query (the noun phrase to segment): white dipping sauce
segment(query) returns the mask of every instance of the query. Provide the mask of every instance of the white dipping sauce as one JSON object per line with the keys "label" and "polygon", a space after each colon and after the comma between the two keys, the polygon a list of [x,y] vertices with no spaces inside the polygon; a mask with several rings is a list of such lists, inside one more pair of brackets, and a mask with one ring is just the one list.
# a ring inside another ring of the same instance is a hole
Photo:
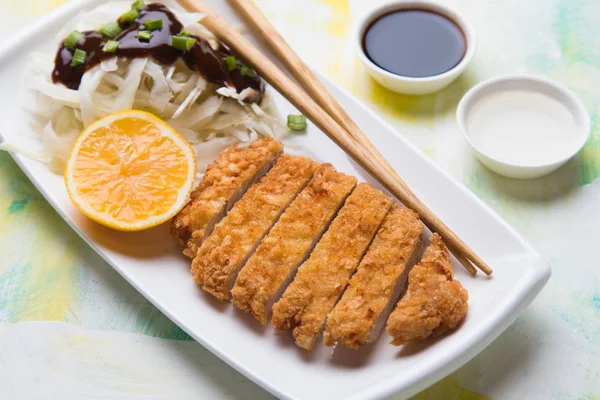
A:
{"label": "white dipping sauce", "polygon": [[467,129],[472,144],[482,152],[503,162],[525,166],[546,164],[568,156],[575,150],[580,140],[577,123],[571,111],[561,102],[548,95],[528,90],[509,90],[487,94],[476,102],[469,111],[467,118]]}

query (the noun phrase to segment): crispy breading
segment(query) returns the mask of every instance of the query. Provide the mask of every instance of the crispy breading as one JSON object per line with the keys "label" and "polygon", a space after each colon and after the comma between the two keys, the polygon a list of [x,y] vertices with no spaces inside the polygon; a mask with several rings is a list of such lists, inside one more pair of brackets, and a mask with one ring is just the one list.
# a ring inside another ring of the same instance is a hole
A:
{"label": "crispy breading", "polygon": [[202,241],[211,233],[215,225],[252,184],[264,176],[274,164],[283,151],[283,144],[271,138],[255,142],[246,148],[240,148],[234,145],[221,152],[213,164],[209,166],[199,185],[192,191],[190,200],[187,204],[173,219],[171,223],[171,234],[184,253],[188,257],[193,258]]}
{"label": "crispy breading", "polygon": [[380,333],[383,323],[406,285],[406,279],[411,266],[416,262],[422,253],[422,236],[424,229],[418,215],[413,211],[395,204],[384,220],[374,239],[342,297],[329,315],[324,333],[324,341],[326,345],[331,346],[338,342],[355,349],[376,339]]}
{"label": "crispy breading", "polygon": [[410,271],[407,293],[400,301],[397,307],[391,314],[387,324],[387,331],[393,338],[392,344],[399,345],[415,340],[421,340],[431,336],[439,336],[457,327],[467,314],[468,304],[468,293],[459,282],[453,279],[453,270],[451,265],[447,248],[438,234],[433,234],[431,238],[431,244],[426,250],[422,260]]}
{"label": "crispy breading", "polygon": [[322,164],[309,183],[282,215],[241,270],[232,290],[233,304],[240,309],[252,313],[254,317],[264,325],[267,321],[272,304],[282,292],[293,277],[298,267],[306,258],[343,204],[346,198],[356,185],[356,178],[337,172],[331,164]]}
{"label": "crispy breading", "polygon": [[318,243],[307,261],[301,265],[293,281],[284,293],[281,299],[274,305],[272,323],[277,330],[293,329],[293,335],[298,346],[310,351],[325,322],[327,315],[334,306],[346,286],[348,280],[354,272],[392,204],[392,199],[365,182],[358,185],[349,197],[327,231]]}
{"label": "crispy breading", "polygon": [[206,291],[223,301],[230,299],[230,289],[239,270],[254,251],[260,242],[282,213],[309,181],[319,164],[308,158],[282,155],[273,168],[240,199],[231,210],[216,226],[212,234],[204,240],[193,261],[191,270],[195,280]]}

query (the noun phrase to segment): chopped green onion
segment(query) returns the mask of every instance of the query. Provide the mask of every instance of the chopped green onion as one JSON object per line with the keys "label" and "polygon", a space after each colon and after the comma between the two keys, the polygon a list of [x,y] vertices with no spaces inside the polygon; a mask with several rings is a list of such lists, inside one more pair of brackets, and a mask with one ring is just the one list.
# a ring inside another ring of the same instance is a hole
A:
{"label": "chopped green onion", "polygon": [[242,65],[241,70],[242,77],[243,76],[247,76],[253,78],[257,77],[256,76],[256,73],[249,67],[245,65]]}
{"label": "chopped green onion", "polygon": [[228,56],[224,58],[224,60],[227,65],[228,70],[231,71],[235,70],[237,67],[237,61],[235,57],[233,56]]}
{"label": "chopped green onion", "polygon": [[110,40],[108,41],[107,41],[102,50],[103,52],[108,53],[114,53],[117,51],[119,44],[119,42],[118,41]]}
{"label": "chopped green onion", "polygon": [[145,8],[145,5],[144,0],[137,0],[132,3],[131,8],[133,10],[140,11]]}
{"label": "chopped green onion", "polygon": [[188,51],[192,49],[196,42],[196,39],[188,37],[180,36],[173,36],[172,39],[172,47],[182,51]]}
{"label": "chopped green onion", "polygon": [[122,30],[118,24],[114,22],[112,22],[103,26],[99,31],[101,34],[111,39],[117,36]]}
{"label": "chopped green onion", "polygon": [[127,25],[135,21],[135,19],[139,16],[139,12],[135,9],[131,9],[120,16],[119,21],[119,23]]}
{"label": "chopped green onion", "polygon": [[182,30],[179,35],[182,36],[191,36],[191,33],[190,32],[186,30]]}
{"label": "chopped green onion", "polygon": [[144,25],[147,29],[151,31],[158,30],[162,29],[163,25],[163,23],[162,19],[157,19],[155,20],[148,20],[144,21]]}
{"label": "chopped green onion", "polygon": [[86,53],[86,52],[80,49],[76,49],[73,55],[73,56],[71,64],[72,67],[76,67],[81,65],[85,63]]}
{"label": "chopped green onion", "polygon": [[300,131],[305,130],[307,126],[306,117],[303,115],[293,115],[289,114],[287,118],[287,126],[292,130],[296,131]]}
{"label": "chopped green onion", "polygon": [[137,36],[140,41],[149,41],[151,38],[152,37],[152,33],[151,32],[146,30],[141,30],[143,31],[139,31]]}
{"label": "chopped green onion", "polygon": [[83,38],[84,36],[80,31],[76,30],[73,30],[68,36],[65,40],[64,43],[67,48],[71,50],[75,48],[79,40]]}

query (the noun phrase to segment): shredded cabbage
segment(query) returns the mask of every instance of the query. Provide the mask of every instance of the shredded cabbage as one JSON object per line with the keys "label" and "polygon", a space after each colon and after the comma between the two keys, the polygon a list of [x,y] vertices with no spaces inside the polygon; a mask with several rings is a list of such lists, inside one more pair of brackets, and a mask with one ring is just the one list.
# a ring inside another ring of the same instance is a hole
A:
{"label": "shredded cabbage", "polygon": [[[148,111],[162,118],[177,130],[190,142],[197,152],[198,169],[201,174],[219,152],[233,143],[239,142],[243,145],[262,137],[272,137],[281,138],[289,133],[272,103],[268,89],[261,104],[247,104],[242,101],[251,94],[252,89],[247,89],[238,94],[235,89],[211,84],[196,72],[189,70],[183,61],[179,60],[172,65],[163,65],[150,58],[131,59],[115,57],[104,61],[84,74],[79,90],[71,90],[59,84],[52,83],[53,55],[36,53],[31,58],[27,87],[34,93],[34,102],[27,107],[33,115],[32,125],[39,133],[42,146],[42,154],[20,153],[45,162],[56,172],[62,172],[71,148],[81,130],[100,118],[114,112],[133,108]],[[61,29],[57,43],[73,29],[86,30],[99,28],[108,21],[114,20],[130,7],[130,1],[112,1],[73,19],[74,23]],[[180,13],[171,8],[187,30],[193,34],[206,38],[215,49],[219,44],[211,32],[198,23],[203,14]],[[14,146],[4,143],[0,148],[15,151]]]}

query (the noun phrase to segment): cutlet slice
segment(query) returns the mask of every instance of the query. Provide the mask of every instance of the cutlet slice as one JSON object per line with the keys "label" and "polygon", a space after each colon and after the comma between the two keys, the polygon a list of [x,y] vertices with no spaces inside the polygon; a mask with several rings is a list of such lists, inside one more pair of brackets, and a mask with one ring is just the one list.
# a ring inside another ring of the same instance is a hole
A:
{"label": "cutlet slice", "polygon": [[354,349],[373,341],[378,337],[391,310],[406,287],[406,282],[409,270],[418,260],[422,253],[422,236],[424,229],[418,215],[413,211],[395,204],[385,218],[376,236],[349,283],[347,289],[340,300],[329,315],[324,335],[324,343],[330,347],[339,342]]}
{"label": "cutlet slice", "polygon": [[322,164],[309,183],[282,215],[241,270],[232,290],[233,304],[237,307],[250,313],[264,325],[267,321],[271,307],[292,279],[298,267],[308,256],[356,184],[356,178],[337,172],[331,164]]}
{"label": "cutlet slice", "polygon": [[392,344],[399,345],[415,340],[421,340],[431,336],[439,336],[457,327],[466,315],[468,307],[468,293],[459,282],[453,279],[453,270],[451,265],[447,248],[438,234],[433,234],[431,238],[431,244],[426,250],[422,260],[412,270],[409,275],[407,293],[400,301],[397,307],[391,314],[387,324],[387,331],[393,338]]}
{"label": "cutlet slice", "polygon": [[239,148],[235,144],[219,154],[215,161],[207,170],[199,185],[191,192],[191,199],[185,207],[174,217],[171,223],[171,235],[187,257],[193,258],[202,241],[212,232],[215,224],[220,221],[233,205],[246,191],[253,184],[265,175],[274,164],[283,151],[283,144],[271,138],[255,142],[246,148]]}
{"label": "cutlet slice", "polygon": [[281,299],[274,305],[272,323],[277,330],[293,329],[293,335],[298,346],[310,351],[325,322],[327,316],[341,295],[349,279],[357,267],[392,204],[392,199],[365,182],[357,186],[312,252],[308,260],[301,265],[293,281],[285,291]]}
{"label": "cutlet slice", "polygon": [[223,301],[230,299],[230,290],[240,269],[282,213],[306,185],[319,165],[308,158],[282,155],[273,168],[240,199],[231,210],[216,226],[212,234],[205,239],[193,260],[191,270],[195,280],[206,291]]}

